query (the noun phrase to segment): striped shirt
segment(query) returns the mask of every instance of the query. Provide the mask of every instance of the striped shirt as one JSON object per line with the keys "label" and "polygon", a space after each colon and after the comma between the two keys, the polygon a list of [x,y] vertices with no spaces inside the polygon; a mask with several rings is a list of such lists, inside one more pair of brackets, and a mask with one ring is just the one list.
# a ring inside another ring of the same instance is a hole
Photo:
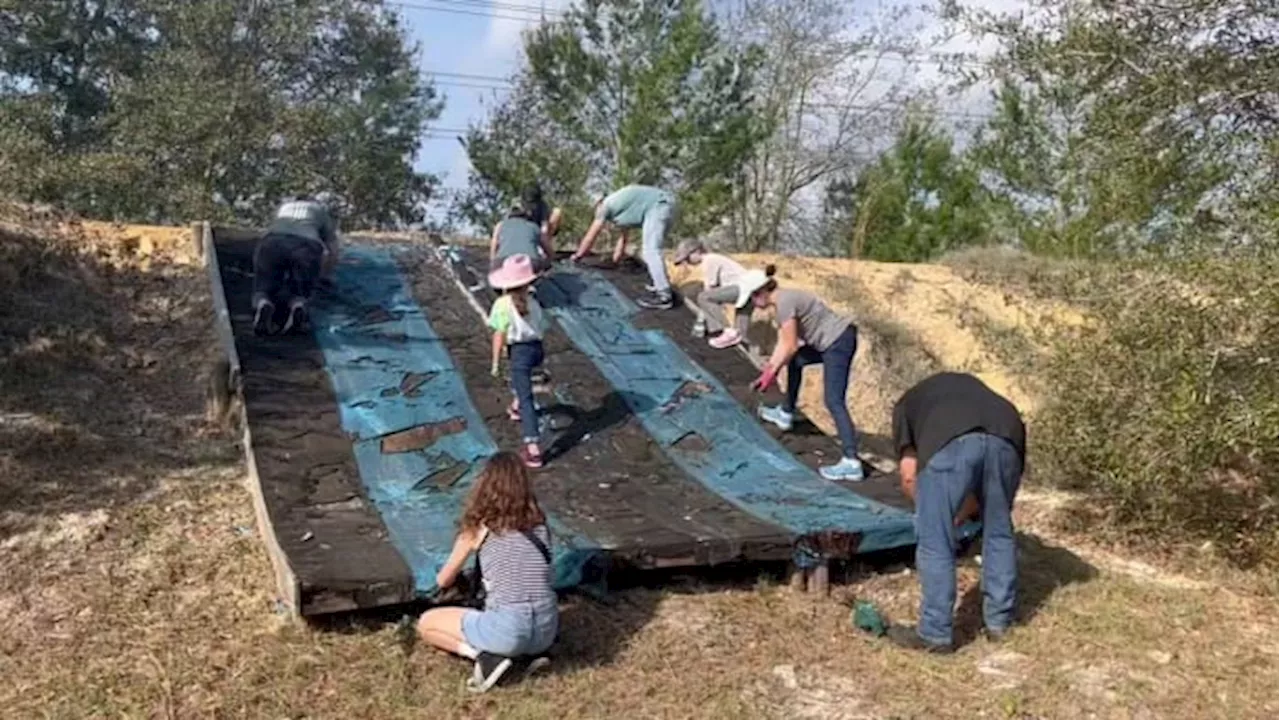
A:
{"label": "striped shirt", "polygon": [[[556,596],[552,586],[552,568],[540,550],[522,532],[510,531],[502,533],[487,532],[478,552],[482,580],[486,591],[486,607],[501,606],[525,603],[538,604],[556,601]],[[550,534],[546,525],[540,525],[530,531],[550,548]]]}

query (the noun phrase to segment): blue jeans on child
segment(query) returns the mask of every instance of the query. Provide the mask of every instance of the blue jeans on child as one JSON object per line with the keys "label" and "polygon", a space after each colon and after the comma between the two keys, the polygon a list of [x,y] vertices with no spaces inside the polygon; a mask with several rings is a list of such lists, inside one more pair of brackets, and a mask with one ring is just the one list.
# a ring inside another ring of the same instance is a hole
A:
{"label": "blue jeans on child", "polygon": [[857,443],[856,430],[846,404],[847,393],[853,359],[857,348],[857,334],[855,326],[851,325],[827,350],[820,352],[811,346],[805,345],[799,349],[788,364],[786,398],[783,408],[787,413],[795,413],[801,384],[803,368],[810,364],[822,363],[823,367],[824,403],[835,424],[845,458],[856,457]]}
{"label": "blue jeans on child", "polygon": [[508,354],[511,370],[511,382],[519,406],[522,440],[526,443],[536,443],[539,438],[539,423],[534,399],[532,375],[533,370],[541,366],[544,359],[543,345],[540,340],[524,342],[508,345]]}
{"label": "blue jeans on child", "polygon": [[956,530],[954,520],[967,494],[973,492],[981,504],[982,536],[982,581],[984,623],[989,630],[1005,630],[1012,624],[1016,601],[1017,578],[1016,549],[1011,513],[1023,470],[1023,463],[1013,445],[1003,438],[981,432],[973,432],[954,438],[929,459],[927,466],[919,471],[916,484],[916,528],[918,539],[916,559],[922,594],[917,630],[921,638],[932,644],[952,644],[953,609],[956,599]]}
{"label": "blue jeans on child", "polygon": [[554,643],[558,630],[558,606],[553,600],[546,603],[523,603],[487,607],[483,610],[468,610],[462,617],[462,632],[467,643],[478,650],[506,657],[515,657],[523,655],[536,655],[546,651]]}

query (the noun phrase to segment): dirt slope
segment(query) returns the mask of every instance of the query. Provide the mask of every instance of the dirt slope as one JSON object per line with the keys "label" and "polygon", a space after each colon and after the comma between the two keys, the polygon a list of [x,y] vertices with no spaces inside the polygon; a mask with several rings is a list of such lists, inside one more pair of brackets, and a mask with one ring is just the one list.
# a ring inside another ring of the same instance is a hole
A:
{"label": "dirt slope", "polygon": [[[872,600],[897,620],[912,621],[918,601],[917,579],[907,571],[871,573],[854,567],[829,599],[793,594],[776,577],[668,578],[661,586],[623,591],[608,605],[581,598],[566,599],[553,674],[481,697],[462,689],[468,666],[406,641],[394,623],[362,622],[318,629],[286,624],[274,612],[270,568],[256,533],[235,437],[204,424],[200,372],[204,360],[218,352],[209,326],[208,287],[187,246],[187,229],[111,228],[38,213],[16,216],[1,209],[0,282],[0,678],[3,717],[312,718],[798,718],[973,717],[1028,718],[1276,717],[1277,632],[1274,594],[1163,575],[1139,562],[1081,550],[1074,542],[1037,534],[1034,518],[1022,517],[1021,627],[1004,647],[972,640],[978,628],[980,567],[967,563],[960,572],[962,649],[952,657],[922,657],[896,650],[849,628],[849,606],[854,599]],[[970,303],[1038,322],[1034,307],[949,282],[946,269],[897,267],[817,265],[804,276],[788,258],[784,282],[823,284],[846,293],[851,277],[867,289],[845,306],[868,331],[854,395],[861,422],[869,426],[885,402],[874,378],[890,382],[928,352],[969,362],[995,384],[1003,371],[1016,398],[1018,366],[999,362],[1001,343],[983,343],[983,331],[942,337],[945,328],[963,327],[952,304]]]}

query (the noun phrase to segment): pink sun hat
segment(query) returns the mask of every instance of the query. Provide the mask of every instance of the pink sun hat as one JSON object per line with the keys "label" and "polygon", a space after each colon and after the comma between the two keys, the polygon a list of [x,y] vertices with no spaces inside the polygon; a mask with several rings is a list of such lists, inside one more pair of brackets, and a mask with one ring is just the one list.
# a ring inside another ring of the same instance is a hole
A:
{"label": "pink sun hat", "polygon": [[490,273],[488,277],[489,285],[495,289],[504,290],[512,289],[530,284],[537,279],[530,256],[523,254],[516,254],[505,259],[500,267]]}

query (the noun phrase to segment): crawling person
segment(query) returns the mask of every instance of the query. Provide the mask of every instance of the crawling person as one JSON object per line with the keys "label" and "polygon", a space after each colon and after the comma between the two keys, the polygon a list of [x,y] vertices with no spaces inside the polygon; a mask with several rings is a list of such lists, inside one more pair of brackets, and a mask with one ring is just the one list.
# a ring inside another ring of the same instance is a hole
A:
{"label": "crawling person", "polygon": [[496,270],[509,258],[523,254],[532,260],[535,273],[540,273],[550,268],[553,255],[549,237],[538,219],[539,215],[546,208],[531,207],[522,201],[511,208],[507,217],[496,224],[491,235],[490,250],[490,270]]}
{"label": "crawling person", "polygon": [[528,475],[517,455],[503,451],[492,457],[472,486],[451,554],[436,576],[438,588],[452,587],[472,553],[478,554],[478,566],[486,593],[483,610],[455,607],[440,607],[426,611],[416,624],[420,638],[435,647],[476,661],[469,687],[481,693],[496,685],[513,666],[523,666],[527,676],[550,663],[545,654],[555,640],[559,625],[557,597],[552,587],[551,539],[544,515],[532,491]]}
{"label": "crawling person", "polygon": [[820,475],[831,480],[860,481],[864,479],[862,464],[857,456],[857,434],[846,404],[848,385],[857,344],[857,328],[851,321],[837,314],[812,293],[800,290],[781,288],[774,278],[776,268],[770,264],[764,271],[754,269],[745,273],[739,282],[736,304],[740,309],[751,303],[757,309],[775,309],[778,328],[777,344],[752,388],[762,392],[775,383],[777,375],[783,367],[787,367],[787,382],[784,405],[776,407],[760,406],[759,417],[785,431],[791,431],[805,365],[821,363],[823,367],[824,403],[836,426],[842,449],[842,460],[819,469]]}
{"label": "crawling person", "polygon": [[305,327],[307,320],[307,306],[320,280],[331,282],[338,257],[340,242],[336,224],[330,211],[331,196],[321,194],[314,198],[302,198],[289,201],[280,206],[264,237],[259,242],[254,253],[254,283],[253,300],[255,333],[260,335],[275,332],[274,321],[277,304],[284,305],[289,313],[279,332],[286,333]]}
{"label": "crawling person", "polygon": [[546,328],[541,306],[528,290],[537,277],[532,261],[527,255],[519,254],[505,259],[488,277],[490,286],[504,293],[493,303],[487,324],[493,333],[491,374],[495,377],[500,376],[500,362],[504,348],[510,365],[510,374],[514,398],[508,410],[510,418],[521,425],[522,441],[519,456],[527,467],[539,468],[544,465],[539,443],[538,411],[533,392],[533,373],[543,364],[544,354],[542,339]]}
{"label": "crawling person", "polygon": [[724,349],[740,344],[745,340],[751,319],[752,308],[750,303],[735,312],[734,327],[725,328],[719,317],[723,312],[723,306],[736,304],[739,294],[738,282],[746,272],[743,266],[727,256],[708,252],[703,242],[695,239],[683,240],[677,248],[673,261],[675,265],[690,264],[698,267],[702,270],[703,288],[694,300],[699,310],[692,331],[695,337],[707,336],[709,324],[716,324],[715,331],[724,330],[707,341],[713,348]]}

